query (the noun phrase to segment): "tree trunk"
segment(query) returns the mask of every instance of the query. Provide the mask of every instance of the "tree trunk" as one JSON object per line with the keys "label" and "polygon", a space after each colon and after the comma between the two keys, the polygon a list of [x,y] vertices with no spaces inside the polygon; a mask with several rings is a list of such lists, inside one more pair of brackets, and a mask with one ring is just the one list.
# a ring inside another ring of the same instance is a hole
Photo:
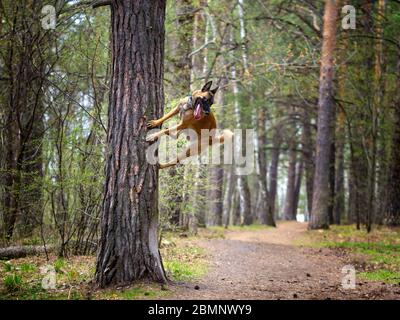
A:
{"label": "tree trunk", "polygon": [[338,72],[338,94],[339,102],[336,107],[337,108],[336,112],[335,141],[335,187],[334,210],[333,217],[334,215],[334,221],[339,224],[343,215],[344,215],[345,207],[344,168],[344,152],[346,135],[345,132],[345,121],[344,102],[346,99],[346,90],[347,68],[346,56],[348,47],[348,35],[345,33],[342,40],[342,45],[339,49],[340,64]]}
{"label": "tree trunk", "polygon": [[[253,218],[251,210],[251,199],[250,192],[248,184],[247,176],[241,175],[237,175],[237,182],[239,197],[239,202],[240,214],[243,224],[249,225],[253,222]],[[239,93],[240,95],[239,87],[237,83],[236,67],[234,63],[231,68],[232,83],[234,99],[234,104],[236,127],[241,128],[243,123],[241,113],[239,102]],[[231,40],[233,40],[233,31],[231,31]],[[245,141],[245,139],[242,140]]]}
{"label": "tree trunk", "polygon": [[224,196],[223,211],[224,226],[227,227],[233,219],[231,219],[231,215],[233,204],[232,206],[234,199],[234,189],[236,180],[234,174],[234,166],[231,166],[225,173],[226,179],[225,177],[226,185]]}
{"label": "tree trunk", "polygon": [[385,121],[388,117],[387,109],[383,104],[384,99],[385,83],[382,67],[384,64],[383,35],[384,33],[383,24],[385,17],[385,0],[377,0],[377,8],[376,17],[374,25],[375,33],[376,37],[375,42],[375,54],[374,77],[374,96],[373,103],[376,119],[375,126],[376,144],[375,148],[379,149],[376,161],[379,165],[377,174],[378,178],[378,190],[372,213],[374,217],[373,222],[380,224],[382,224],[384,219],[385,205],[384,199],[387,171],[387,153],[386,140],[389,140],[385,132],[386,126]]}
{"label": "tree trunk", "polygon": [[296,171],[297,154],[296,151],[296,144],[295,129],[290,131],[291,136],[288,138],[290,139],[289,144],[289,148],[287,178],[286,194],[283,214],[284,220],[296,220],[296,214],[294,206],[295,202],[295,193]]}
{"label": "tree trunk", "polygon": [[[42,141],[44,132],[43,119],[43,97],[45,76],[44,67],[52,64],[48,54],[48,35],[42,33],[42,29],[35,21],[39,18],[42,5],[42,1],[29,1],[21,7],[17,2],[3,8],[9,15],[9,30],[5,35],[4,65],[4,73],[7,77],[7,87],[8,95],[4,114],[6,121],[4,140],[4,154],[5,152],[3,181],[4,187],[3,203],[4,209],[4,226],[6,239],[11,239],[17,226],[23,236],[31,236],[34,229],[38,225],[42,215]],[[21,222],[18,226],[17,220]],[[47,70],[49,74],[51,70]]]}
{"label": "tree trunk", "polygon": [[303,128],[301,140],[302,142],[302,156],[304,164],[305,172],[305,177],[307,200],[307,220],[310,216],[312,208],[313,186],[314,172],[315,168],[314,167],[313,146],[314,144],[312,138],[310,118],[310,113],[307,107],[305,107],[303,113]]}
{"label": "tree trunk", "polygon": [[[330,201],[328,207],[329,224],[340,224],[340,221],[335,221],[334,212],[335,189],[335,158],[336,158],[335,154],[336,152],[334,139],[331,143],[330,163],[329,168],[329,181]],[[332,130],[332,136],[334,136],[334,129],[333,127]],[[333,120],[335,117],[335,115],[333,115]],[[334,122],[336,121],[332,121],[334,127]]]}
{"label": "tree trunk", "polygon": [[101,224],[101,237],[97,259],[96,274],[96,282],[101,288],[113,285],[126,285],[144,277],[159,282],[167,282],[158,248],[158,171],[156,167],[148,164],[146,160],[146,119],[157,119],[163,114],[164,96],[163,90],[164,56],[164,37],[165,1],[159,0],[140,1],[136,0],[114,0],[111,5],[112,43],[112,76],[108,117],[107,151],[105,173],[106,177]]}
{"label": "tree trunk", "polygon": [[318,126],[316,146],[316,163],[313,192],[313,201],[311,218],[309,226],[312,229],[329,228],[328,207],[330,202],[329,179],[329,171],[332,137],[332,131],[333,109],[334,108],[332,90],[334,59],[334,52],[336,40],[336,28],[337,10],[336,1],[332,0],[326,0],[324,12],[323,40],[321,58],[321,64],[319,85],[318,122]]}
{"label": "tree trunk", "polygon": [[299,160],[297,164],[296,175],[295,183],[294,198],[294,202],[293,209],[295,214],[297,213],[298,209],[299,202],[300,196],[301,187],[303,172],[304,168],[304,164],[302,160]]}
{"label": "tree trunk", "polygon": [[[215,164],[210,167],[210,187],[209,196],[210,206],[209,210],[210,210],[211,220],[213,224],[221,226],[223,223],[223,206],[224,202],[223,195],[224,170],[222,164]],[[216,100],[216,104],[219,109],[225,105],[225,98],[224,100],[225,89],[220,89],[217,95]],[[226,79],[224,75],[219,85],[223,88],[226,84]],[[222,120],[222,128],[224,125],[224,115],[219,111],[218,115]],[[222,157],[222,151],[221,154]]]}
{"label": "tree trunk", "polygon": [[389,226],[400,226],[400,154],[400,81],[400,49],[398,49],[397,70],[397,96],[394,108],[394,119],[392,139],[392,144],[390,160],[390,166],[387,193],[387,208],[385,218],[385,224]]}
{"label": "tree trunk", "polygon": [[260,223],[273,226],[276,226],[274,219],[275,218],[268,213],[268,198],[267,175],[267,162],[266,151],[265,147],[267,144],[267,139],[265,127],[266,125],[266,111],[264,108],[260,107],[258,111],[258,124],[257,128],[258,146],[258,155],[257,157],[259,170],[258,185],[259,190],[258,192],[260,197],[259,202],[257,206],[257,215],[260,221]]}
{"label": "tree trunk", "polygon": [[282,140],[280,131],[275,128],[274,133],[272,140],[273,146],[271,153],[271,160],[269,172],[269,177],[268,210],[268,215],[271,219],[275,220],[276,213],[275,210],[277,190],[278,174],[278,165],[279,161],[281,144]]}

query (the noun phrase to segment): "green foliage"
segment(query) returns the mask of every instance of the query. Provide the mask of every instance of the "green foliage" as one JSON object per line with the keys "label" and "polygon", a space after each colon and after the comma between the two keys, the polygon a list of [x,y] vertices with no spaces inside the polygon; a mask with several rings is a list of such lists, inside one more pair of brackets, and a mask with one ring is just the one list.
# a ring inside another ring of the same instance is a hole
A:
{"label": "green foliage", "polygon": [[177,247],[167,248],[165,252],[164,266],[168,274],[172,277],[173,280],[180,281],[189,281],[197,278],[203,275],[207,272],[207,263],[203,260],[205,253],[203,249],[199,247],[193,246],[185,246],[183,247]]}
{"label": "green foliage", "polygon": [[308,240],[302,243],[316,247],[340,248],[348,250],[353,253],[360,255],[366,259],[366,265],[363,266],[364,271],[359,274],[365,279],[389,282],[395,282],[400,272],[400,239],[398,230],[386,228],[375,228],[370,234],[363,230],[356,230],[354,226],[349,225],[347,226],[332,226],[330,230],[322,231],[324,232],[312,231],[308,231]]}
{"label": "green foliage", "polygon": [[58,258],[54,263],[54,267],[56,272],[58,273],[62,273],[66,263],[65,261],[66,260],[62,258]]}
{"label": "green foliage", "polygon": [[388,283],[399,284],[400,282],[400,272],[390,271],[391,270],[379,269],[381,270],[365,272],[358,273],[359,276],[364,279],[372,281],[382,281]]}
{"label": "green foliage", "polygon": [[35,272],[37,271],[37,267],[34,264],[30,263],[23,263],[18,267],[21,272]]}
{"label": "green foliage", "polygon": [[5,287],[7,291],[11,292],[19,290],[22,288],[23,282],[22,277],[19,275],[14,273],[10,275],[7,275],[3,280],[3,284]]}
{"label": "green foliage", "polygon": [[5,272],[10,272],[14,270],[14,268],[15,268],[13,264],[8,261],[1,263],[3,264],[3,268]]}

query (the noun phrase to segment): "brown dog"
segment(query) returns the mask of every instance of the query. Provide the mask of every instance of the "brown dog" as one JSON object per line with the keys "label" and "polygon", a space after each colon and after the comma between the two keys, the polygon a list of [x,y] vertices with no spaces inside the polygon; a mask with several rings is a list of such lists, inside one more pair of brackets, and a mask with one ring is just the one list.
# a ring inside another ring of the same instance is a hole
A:
{"label": "brown dog", "polygon": [[[161,169],[173,166],[187,158],[199,154],[204,151],[207,146],[217,142],[223,143],[225,139],[232,138],[233,134],[230,130],[223,130],[222,134],[218,136],[215,135],[215,130],[217,127],[216,119],[210,108],[214,101],[214,97],[219,87],[211,89],[212,82],[210,81],[205,84],[201,90],[196,90],[187,98],[182,99],[177,106],[161,118],[156,120],[148,121],[147,128],[154,128],[159,126],[179,112],[181,120],[179,124],[170,128],[161,130],[160,131],[149,135],[145,140],[149,142],[154,141],[165,134],[173,136],[177,136],[182,130],[191,129],[196,133],[198,140],[187,147],[182,153],[178,154],[177,158],[165,164],[160,164]],[[203,140],[201,138],[201,133],[203,129],[211,130],[211,134],[206,144],[198,142]],[[194,143],[198,146],[193,148]]]}

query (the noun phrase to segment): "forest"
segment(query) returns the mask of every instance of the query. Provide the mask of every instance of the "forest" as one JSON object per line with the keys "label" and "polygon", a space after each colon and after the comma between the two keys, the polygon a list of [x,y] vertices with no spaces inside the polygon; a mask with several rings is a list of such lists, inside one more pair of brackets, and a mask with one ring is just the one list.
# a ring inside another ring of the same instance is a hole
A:
{"label": "forest", "polygon": [[[400,0],[97,0],[0,0],[0,300],[34,299],[400,299]],[[185,134],[174,136],[172,128],[183,128],[182,123],[209,123],[215,117],[217,130],[223,130],[224,142],[209,148],[227,153],[229,133],[233,132],[234,161],[211,162],[195,155],[164,169],[161,154],[171,155],[170,144],[175,144],[179,154],[191,142]],[[184,106],[191,107],[202,106],[200,122],[195,115],[186,121]],[[148,149],[156,147],[161,163],[148,162]],[[246,158],[247,171],[235,160],[238,153]],[[165,124],[161,119],[168,114],[176,114]],[[206,113],[201,101],[208,103],[212,113]]]}

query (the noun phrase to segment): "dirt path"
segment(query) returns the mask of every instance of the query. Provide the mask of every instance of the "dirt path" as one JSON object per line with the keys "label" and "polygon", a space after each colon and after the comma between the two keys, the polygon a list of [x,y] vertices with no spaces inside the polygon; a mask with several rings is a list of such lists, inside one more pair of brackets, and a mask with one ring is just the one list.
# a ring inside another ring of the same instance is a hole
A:
{"label": "dirt path", "polygon": [[294,222],[286,222],[278,225],[278,229],[269,229],[254,231],[228,231],[225,239],[200,240],[198,245],[206,249],[211,260],[208,274],[195,283],[186,283],[174,285],[173,299],[400,299],[400,286],[373,282],[367,282],[357,279],[356,289],[343,289],[341,285],[342,273],[342,267],[348,263],[348,257],[335,254],[334,250],[306,248],[294,245],[294,241],[299,238],[306,229],[306,224]]}

